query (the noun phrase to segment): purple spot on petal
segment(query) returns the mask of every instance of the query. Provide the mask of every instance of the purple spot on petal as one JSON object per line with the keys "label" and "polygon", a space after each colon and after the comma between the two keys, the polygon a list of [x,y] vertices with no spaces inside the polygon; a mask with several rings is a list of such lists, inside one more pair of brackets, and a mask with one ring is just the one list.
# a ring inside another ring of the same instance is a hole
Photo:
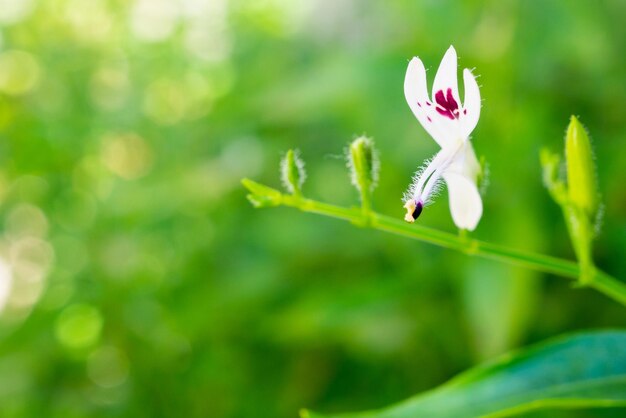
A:
{"label": "purple spot on petal", "polygon": [[420,102],[417,102],[418,107],[422,107],[421,106]]}
{"label": "purple spot on petal", "polygon": [[428,122],[432,122],[432,120],[428,115],[427,118]]}
{"label": "purple spot on petal", "polygon": [[447,106],[447,102],[443,92],[444,91],[440,90],[436,92],[435,96],[435,100],[437,104],[443,107],[445,107]]}
{"label": "purple spot on petal", "polygon": [[443,116],[447,117],[452,120],[458,119],[459,113],[458,108],[458,104],[454,98],[452,94],[451,88],[447,88],[447,93],[445,96],[443,90],[437,91],[435,95],[435,100],[437,104],[436,111]]}
{"label": "purple spot on petal", "polygon": [[449,107],[448,108],[453,111],[458,109],[458,105],[453,96],[451,88],[448,88],[447,91],[447,96],[446,96]]}
{"label": "purple spot on petal", "polygon": [[431,106],[431,102],[427,101],[426,100],[426,105],[429,106]]}
{"label": "purple spot on petal", "polygon": [[463,112],[464,115],[468,114],[467,113],[467,109],[464,109]]}

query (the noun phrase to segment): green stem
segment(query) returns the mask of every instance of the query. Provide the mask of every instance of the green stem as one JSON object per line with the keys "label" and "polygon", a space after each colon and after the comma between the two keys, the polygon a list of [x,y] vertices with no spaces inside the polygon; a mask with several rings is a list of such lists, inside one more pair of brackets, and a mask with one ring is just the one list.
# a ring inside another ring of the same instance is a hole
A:
{"label": "green stem", "polygon": [[626,305],[626,292],[624,284],[608,274],[600,270],[596,270],[592,280],[589,286],[621,303],[621,304]]}
{"label": "green stem", "polygon": [[[347,208],[290,195],[283,195],[277,204],[297,208],[304,211],[345,220],[357,225],[395,234],[484,258],[503,262],[523,267],[541,272],[548,273],[576,280],[581,274],[579,263],[546,255],[518,250],[503,246],[441,231],[415,224],[408,224],[401,220],[370,211],[368,218],[369,222],[363,222],[363,213],[362,208]],[[626,306],[626,284],[604,272],[592,267],[587,285]]]}
{"label": "green stem", "polygon": [[556,201],[562,208],[563,217],[580,267],[579,285],[584,286],[588,286],[592,281],[595,274],[591,246],[593,238],[592,226],[590,224],[587,215],[574,206],[570,201]]}
{"label": "green stem", "polygon": [[371,201],[371,196],[369,190],[364,190],[361,194],[361,224],[358,226],[367,227],[372,227],[371,223],[373,218],[375,214],[372,210]]}

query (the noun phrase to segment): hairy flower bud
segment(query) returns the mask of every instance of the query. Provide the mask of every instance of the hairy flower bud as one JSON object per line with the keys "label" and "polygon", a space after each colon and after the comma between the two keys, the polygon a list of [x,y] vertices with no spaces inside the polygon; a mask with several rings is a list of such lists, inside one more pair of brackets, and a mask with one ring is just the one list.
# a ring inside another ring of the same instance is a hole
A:
{"label": "hairy flower bud", "polygon": [[282,196],[280,192],[276,190],[251,180],[245,178],[241,180],[243,186],[250,192],[247,196],[248,199],[254,207],[259,208],[277,206],[281,204]]}
{"label": "hairy flower bud", "polygon": [[306,178],[306,174],[303,161],[299,156],[299,151],[289,149],[281,161],[281,181],[289,193],[297,195],[301,194],[301,188]]}
{"label": "hairy flower bud", "polygon": [[567,190],[564,183],[559,176],[559,172],[561,164],[561,155],[552,152],[546,148],[543,148],[540,153],[540,160],[543,172],[543,180],[545,185],[553,199],[561,206],[565,204],[567,200]]}
{"label": "hairy flower bud", "polygon": [[581,209],[591,218],[595,217],[598,207],[598,194],[595,173],[595,169],[590,140],[588,135],[584,127],[575,116],[572,116],[567,131],[565,142],[565,147],[567,170],[568,192],[571,203]]}
{"label": "hairy flower bud", "polygon": [[358,189],[361,194],[366,193],[370,193],[374,188],[378,179],[379,164],[374,144],[372,139],[363,136],[354,140],[349,146],[348,159],[348,165],[350,169],[351,179],[354,186]]}

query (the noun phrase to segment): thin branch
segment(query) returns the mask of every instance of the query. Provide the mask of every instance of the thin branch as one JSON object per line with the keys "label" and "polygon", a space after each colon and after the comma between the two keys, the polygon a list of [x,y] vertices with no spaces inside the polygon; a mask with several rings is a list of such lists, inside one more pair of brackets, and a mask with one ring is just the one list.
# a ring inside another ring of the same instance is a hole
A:
{"label": "thin branch", "polygon": [[[578,263],[556,257],[513,249],[504,246],[457,235],[418,225],[405,223],[404,221],[370,211],[365,212],[360,208],[346,208],[292,195],[286,195],[276,190],[246,179],[242,182],[252,193],[250,200],[257,206],[286,206],[296,208],[302,211],[336,218],[348,221],[358,226],[370,228],[399,235],[484,258],[495,260],[571,279],[578,279],[581,273]],[[594,268],[586,285],[602,293],[626,306],[626,284],[604,272]]]}

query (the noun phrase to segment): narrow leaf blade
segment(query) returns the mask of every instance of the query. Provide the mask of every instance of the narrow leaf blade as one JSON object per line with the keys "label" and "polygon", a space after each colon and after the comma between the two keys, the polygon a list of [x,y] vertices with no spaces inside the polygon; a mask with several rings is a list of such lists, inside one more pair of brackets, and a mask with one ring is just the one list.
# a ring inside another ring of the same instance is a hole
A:
{"label": "narrow leaf blade", "polygon": [[564,409],[621,406],[626,405],[626,331],[606,331],[573,335],[549,341],[511,355],[505,356],[498,361],[474,368],[440,387],[381,410],[331,415],[323,415],[305,411],[301,415],[308,418],[410,418],[419,417],[440,418],[499,417],[510,416],[531,410],[550,408]]}

